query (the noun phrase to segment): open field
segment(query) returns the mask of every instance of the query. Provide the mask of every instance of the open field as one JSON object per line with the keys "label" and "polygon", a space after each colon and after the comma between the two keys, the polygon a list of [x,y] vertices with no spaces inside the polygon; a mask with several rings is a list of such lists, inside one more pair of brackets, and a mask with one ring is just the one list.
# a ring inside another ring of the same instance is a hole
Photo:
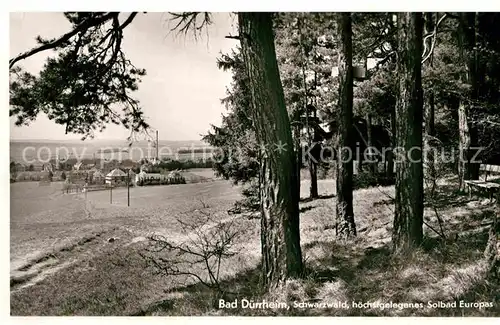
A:
{"label": "open field", "polygon": [[[13,271],[39,256],[44,256],[48,250],[56,249],[95,233],[104,232],[118,227],[131,230],[137,236],[170,229],[175,226],[169,218],[189,210],[207,198],[214,204],[220,205],[221,209],[229,209],[234,201],[239,198],[238,191],[226,182],[214,181],[208,183],[130,188],[131,206],[127,208],[127,188],[114,189],[112,193],[113,204],[110,204],[110,191],[88,192],[86,201],[83,193],[73,194],[61,194],[62,183],[53,183],[49,186],[39,187],[37,182],[11,183],[11,270]],[[205,170],[201,175],[209,176]]]}
{"label": "open field", "polygon": [[[357,315],[500,316],[500,285],[487,277],[482,255],[486,243],[487,227],[493,216],[493,205],[487,201],[456,194],[446,183],[440,187],[436,209],[445,221],[446,240],[441,240],[429,227],[425,227],[426,246],[407,260],[390,254],[390,235],[392,224],[394,187],[363,189],[354,192],[355,214],[359,238],[351,242],[339,242],[334,239],[333,218],[335,211],[334,180],[319,181],[320,200],[306,200],[309,186],[308,181],[303,181],[301,191],[301,239],[307,272],[304,280],[290,282],[271,296],[261,293],[258,287],[260,248],[259,220],[240,215],[229,216],[226,211],[239,196],[238,189],[223,181],[171,186],[134,188],[131,197],[131,207],[126,207],[126,190],[113,191],[113,206],[109,205],[109,192],[88,193],[87,203],[81,196],[63,196],[53,187],[53,193],[44,196],[36,185],[12,184],[11,247],[11,315]],[[357,309],[318,308],[281,310],[218,309],[215,293],[201,285],[185,279],[159,275],[140,257],[147,244],[146,236],[154,232],[174,238],[183,234],[175,217],[189,219],[195,209],[208,211],[221,221],[236,218],[239,231],[238,254],[223,263],[223,286],[232,292],[225,298],[282,301],[305,301],[413,302],[427,305],[428,301],[492,302],[494,307],[445,308]],[[438,228],[433,208],[426,206],[425,221],[434,229]]]}

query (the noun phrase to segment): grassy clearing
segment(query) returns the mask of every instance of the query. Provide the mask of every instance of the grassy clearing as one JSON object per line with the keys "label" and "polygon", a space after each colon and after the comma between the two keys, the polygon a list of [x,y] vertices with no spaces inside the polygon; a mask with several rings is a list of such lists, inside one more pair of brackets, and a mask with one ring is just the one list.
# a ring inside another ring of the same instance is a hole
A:
{"label": "grassy clearing", "polygon": [[[304,279],[291,281],[271,294],[260,293],[258,266],[229,279],[223,284],[233,292],[224,296],[227,302],[239,299],[277,301],[286,302],[292,309],[218,309],[218,295],[199,284],[176,290],[163,300],[142,313],[148,315],[220,315],[361,316],[500,316],[500,284],[488,276],[482,255],[487,241],[487,227],[471,233],[482,223],[488,223],[493,217],[492,207],[477,199],[470,201],[457,193],[452,192],[444,186],[438,194],[442,200],[445,195],[452,208],[436,203],[438,212],[445,222],[445,232],[450,238],[445,240],[440,238],[429,228],[425,228],[426,238],[424,246],[411,256],[395,256],[391,254],[390,239],[393,209],[391,197],[395,194],[393,188],[366,189],[355,192],[356,212],[359,237],[351,242],[335,242],[333,226],[334,202],[329,197],[331,192],[322,193],[325,198],[314,201],[303,200],[301,204],[301,237],[307,270]],[[351,308],[294,308],[294,302],[325,303],[338,304],[346,301]],[[419,304],[415,309],[397,305],[393,308],[382,308],[375,305],[352,309],[352,302],[393,303],[410,303]],[[426,220],[434,228],[438,226],[433,209],[427,208]],[[429,303],[450,302],[457,307],[441,308],[429,307]],[[472,302],[494,303],[492,308],[465,305]],[[324,180],[322,187],[332,183]],[[461,308],[460,301],[464,302]]]}
{"label": "grassy clearing", "polygon": [[[278,301],[286,302],[291,306],[296,302],[335,303],[339,302],[422,303],[424,308],[327,308],[261,309],[218,309],[220,295],[189,278],[174,278],[157,275],[154,269],[146,265],[140,255],[147,242],[133,240],[138,233],[136,228],[128,227],[129,235],[119,235],[124,239],[113,244],[98,242],[92,251],[69,266],[31,286],[11,293],[11,314],[16,315],[275,315],[392,316],[500,316],[500,286],[497,280],[488,277],[482,255],[487,241],[487,226],[494,216],[492,205],[483,200],[469,198],[453,191],[444,184],[440,189],[432,206],[428,205],[425,212],[426,223],[434,229],[439,229],[436,217],[436,211],[444,221],[446,239],[441,238],[428,227],[424,227],[426,239],[422,248],[409,257],[391,255],[390,239],[392,224],[394,188],[389,187],[358,190],[354,194],[358,238],[350,242],[337,242],[334,237],[333,220],[335,210],[334,181],[326,180],[319,183],[321,198],[313,201],[305,199],[301,200],[301,239],[306,266],[304,279],[291,281],[271,294],[261,293],[259,268],[260,250],[259,220],[239,216],[238,223],[243,240],[238,245],[239,254],[225,261],[222,286],[228,290],[222,297],[228,301],[239,299]],[[468,307],[446,308],[426,308],[429,301],[460,302],[493,302],[493,308]],[[225,212],[216,202],[208,201],[208,205],[224,218]],[[302,198],[307,197],[309,183],[302,181]]]}

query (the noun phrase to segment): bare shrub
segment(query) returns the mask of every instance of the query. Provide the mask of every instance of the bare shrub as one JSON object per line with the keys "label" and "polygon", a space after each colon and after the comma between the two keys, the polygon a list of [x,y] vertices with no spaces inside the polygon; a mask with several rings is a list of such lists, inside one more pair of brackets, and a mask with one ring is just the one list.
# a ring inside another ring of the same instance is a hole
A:
{"label": "bare shrub", "polygon": [[441,141],[437,138],[426,134],[424,137],[425,148],[425,152],[423,161],[425,173],[424,174],[424,182],[431,198],[434,194],[437,187],[437,180],[444,177],[453,169],[453,152],[447,152],[446,148]]}
{"label": "bare shrub", "polygon": [[159,274],[194,280],[220,293],[228,292],[221,287],[221,267],[224,261],[236,255],[237,251],[235,245],[240,233],[235,224],[235,218],[221,220],[216,218],[209,210],[209,206],[202,202],[202,208],[193,210],[185,214],[184,219],[176,218],[177,222],[182,226],[181,236],[172,236],[172,238],[156,234],[149,237],[150,242],[143,257],[150,263]]}

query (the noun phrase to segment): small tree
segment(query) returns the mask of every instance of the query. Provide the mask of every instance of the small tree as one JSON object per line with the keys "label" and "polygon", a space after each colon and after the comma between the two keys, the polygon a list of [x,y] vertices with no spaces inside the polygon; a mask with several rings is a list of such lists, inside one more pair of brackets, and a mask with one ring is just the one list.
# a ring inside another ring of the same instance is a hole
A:
{"label": "small tree", "polygon": [[151,243],[143,256],[148,263],[159,273],[163,275],[195,280],[209,288],[216,290],[218,295],[223,296],[227,289],[222,287],[220,281],[224,261],[237,254],[236,246],[240,233],[237,227],[235,218],[228,221],[215,218],[209,207],[205,202],[201,201],[202,207],[186,212],[183,216],[175,219],[182,229],[181,238],[174,236],[170,238],[156,234],[149,237]]}

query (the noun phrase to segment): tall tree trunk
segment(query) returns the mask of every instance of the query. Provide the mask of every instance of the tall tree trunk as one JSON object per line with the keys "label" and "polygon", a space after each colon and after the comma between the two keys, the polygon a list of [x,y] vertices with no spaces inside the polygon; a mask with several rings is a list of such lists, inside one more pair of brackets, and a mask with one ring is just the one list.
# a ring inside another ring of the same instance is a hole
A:
{"label": "tall tree trunk", "polygon": [[[311,182],[310,185],[310,196],[312,199],[319,198],[317,177],[317,171],[318,161],[315,160],[315,156],[314,158],[309,160],[309,170]],[[316,147],[316,141],[313,141],[312,145]],[[314,129],[313,133],[315,134],[316,132]],[[314,139],[316,138],[314,135]]]}
{"label": "tall tree trunk", "polygon": [[398,48],[397,69],[399,85],[399,92],[396,113],[396,142],[397,152],[396,181],[395,214],[393,232],[393,244],[396,251],[402,251],[411,250],[421,244],[423,233],[423,174],[422,151],[422,133],[423,107],[421,77],[421,62],[423,21],[421,13],[398,13]]}
{"label": "tall tree trunk", "polygon": [[299,193],[297,187],[297,179],[296,158],[293,148],[292,135],[276,58],[271,13],[252,13],[238,12],[239,32],[241,39],[241,50],[249,80],[249,84],[252,96],[251,105],[251,112],[255,127],[258,142],[263,150],[263,157],[261,165],[261,227],[262,267],[263,281],[266,288],[272,289],[287,278],[301,276],[303,271],[303,264],[300,243],[299,216]]}
{"label": "tall tree trunk", "polygon": [[478,134],[476,126],[471,121],[470,114],[475,108],[479,99],[480,80],[478,63],[477,36],[477,14],[472,11],[467,13],[460,13],[460,30],[458,39],[461,50],[461,58],[467,69],[466,75],[462,76],[462,80],[470,85],[471,89],[466,100],[462,99],[459,106],[459,140],[460,150],[459,173],[459,179],[460,189],[464,188],[464,180],[474,180],[479,178],[479,164],[472,161],[478,141]]}
{"label": "tall tree trunk", "polygon": [[[319,154],[320,150],[319,150],[317,155],[314,156],[318,158],[314,161],[313,168],[311,175],[311,193],[315,193],[315,197],[319,197],[318,186],[318,167],[321,158]],[[318,130],[319,125],[315,124],[313,131],[313,143],[315,146],[319,146],[319,142],[321,142],[322,138],[319,133]],[[318,123],[318,118],[317,113],[318,109],[317,94],[312,98],[314,98],[314,112],[313,110],[314,123]],[[318,86],[317,76],[317,72],[314,70],[314,89],[316,90]],[[322,147],[317,147],[320,148]]]}
{"label": "tall tree trunk", "polygon": [[336,183],[337,189],[336,220],[336,235],[345,238],[356,236],[356,227],[354,219],[353,206],[353,174],[352,147],[353,129],[352,125],[353,105],[353,80],[352,57],[352,25],[350,13],[339,13],[338,24],[338,34],[341,38],[341,42],[339,54],[339,106],[340,110],[338,128],[338,147]]}
{"label": "tall tree trunk", "polygon": [[396,109],[394,106],[391,110],[391,116],[390,123],[391,133],[392,135],[390,140],[391,144],[390,143],[391,147],[390,149],[387,153],[387,163],[386,176],[390,178],[394,177],[394,153],[393,151],[395,147],[396,143],[396,138],[395,140],[396,132],[396,115],[395,111]]}
{"label": "tall tree trunk", "polygon": [[[424,158],[426,163],[427,170],[427,174],[426,178],[431,182],[431,193],[434,193],[436,185],[436,173],[434,153],[432,147],[432,143],[435,136],[435,113],[434,92],[431,85],[431,87],[425,95],[425,144],[425,154]],[[432,12],[425,13],[425,34],[433,33],[435,24],[434,21],[435,18]],[[433,63],[433,55],[432,53],[427,62],[427,67],[432,69]],[[432,38],[429,38],[428,42],[432,44]],[[427,48],[431,49],[431,44],[429,44]]]}
{"label": "tall tree trunk", "polygon": [[[318,191],[317,180],[317,162],[315,161],[315,157],[308,156],[308,166],[310,177],[310,197],[311,199],[315,199],[319,197]],[[310,148],[316,144],[311,140],[311,136],[309,128],[309,123],[307,123],[308,131],[308,148]]]}
{"label": "tall tree trunk", "polygon": [[373,144],[372,131],[372,117],[370,113],[369,113],[367,114],[366,115],[367,135],[367,147],[370,148],[370,155],[369,170],[371,174],[375,174],[377,169],[377,162],[375,162],[375,157],[371,155],[376,152],[372,149]]}
{"label": "tall tree trunk", "polygon": [[300,190],[301,184],[300,180],[302,164],[303,157],[302,152],[302,148],[300,134],[300,122],[299,124],[293,127],[294,135],[294,139],[296,156],[296,160],[297,180],[297,190],[299,193],[299,199],[300,197]]}
{"label": "tall tree trunk", "polygon": [[[302,79],[304,91],[304,109],[306,121],[307,143],[309,149],[312,145],[309,121],[308,92],[306,76],[306,69],[308,60],[308,56],[303,41],[303,36],[302,29],[304,22],[303,16],[298,21],[298,27],[300,35],[300,42],[303,59],[303,63],[301,68],[302,72]],[[308,157],[308,167],[310,175],[310,198],[314,199],[318,197],[317,182],[317,174],[314,160]]]}

